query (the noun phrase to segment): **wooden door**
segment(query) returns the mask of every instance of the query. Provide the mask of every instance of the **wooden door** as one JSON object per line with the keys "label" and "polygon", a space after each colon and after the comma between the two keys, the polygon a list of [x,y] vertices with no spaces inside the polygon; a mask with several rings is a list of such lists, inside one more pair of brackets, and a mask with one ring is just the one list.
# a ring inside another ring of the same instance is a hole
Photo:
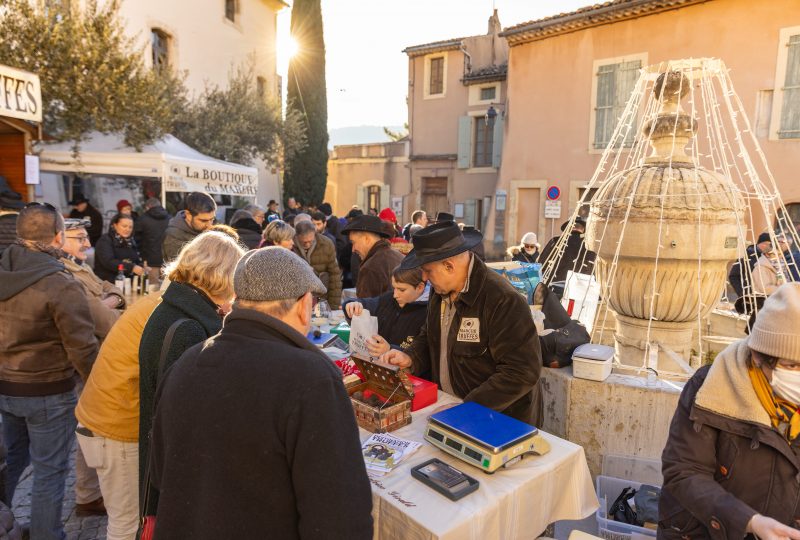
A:
{"label": "wooden door", "polygon": [[447,197],[447,191],[448,177],[425,177],[422,183],[422,209],[426,211],[430,219],[434,218],[438,212],[442,211],[449,212],[450,209]]}
{"label": "wooden door", "polygon": [[[541,189],[537,188],[519,188],[518,193],[517,220],[517,233],[515,238],[510,239],[511,243],[517,243],[526,232],[533,232],[540,236],[539,224],[541,197]],[[539,238],[540,243],[545,243]]]}

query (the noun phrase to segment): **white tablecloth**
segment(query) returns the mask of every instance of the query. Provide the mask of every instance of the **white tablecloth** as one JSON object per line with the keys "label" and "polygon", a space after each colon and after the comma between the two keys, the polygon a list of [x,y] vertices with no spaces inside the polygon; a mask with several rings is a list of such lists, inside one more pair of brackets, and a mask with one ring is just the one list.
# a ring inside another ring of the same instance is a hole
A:
{"label": "white tablecloth", "polygon": [[[560,520],[584,519],[597,510],[598,504],[593,484],[582,447],[541,431],[551,446],[551,451],[543,456],[529,455],[508,469],[501,469],[490,475],[434,447],[423,438],[428,417],[440,406],[460,401],[439,391],[439,401],[434,405],[413,413],[411,424],[393,432],[398,437],[423,442],[423,446],[387,475],[371,477],[373,498],[374,538],[384,540],[440,539],[445,540],[493,540],[536,539],[550,523]],[[439,458],[478,480],[481,484],[478,490],[454,503],[412,477],[410,468],[434,457]],[[361,428],[362,444],[371,434]]]}

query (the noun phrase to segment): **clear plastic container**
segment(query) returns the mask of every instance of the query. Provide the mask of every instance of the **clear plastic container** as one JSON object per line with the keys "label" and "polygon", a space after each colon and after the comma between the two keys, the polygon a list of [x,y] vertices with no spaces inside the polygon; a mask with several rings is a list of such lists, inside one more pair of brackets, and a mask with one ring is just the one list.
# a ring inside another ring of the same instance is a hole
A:
{"label": "clear plastic container", "polygon": [[616,521],[608,516],[608,510],[624,488],[631,487],[638,490],[642,483],[631,480],[609,477],[601,475],[596,478],[597,494],[600,506],[596,514],[599,536],[608,540],[649,540],[656,537],[656,530],[649,529]]}

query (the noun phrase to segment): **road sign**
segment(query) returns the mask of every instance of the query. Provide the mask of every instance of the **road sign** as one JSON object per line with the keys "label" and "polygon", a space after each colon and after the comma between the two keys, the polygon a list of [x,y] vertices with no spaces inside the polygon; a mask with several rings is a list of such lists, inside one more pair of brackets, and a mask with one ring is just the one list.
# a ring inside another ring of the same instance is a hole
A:
{"label": "road sign", "polygon": [[547,200],[545,202],[544,217],[548,219],[561,219],[561,201]]}
{"label": "road sign", "polygon": [[553,201],[555,201],[559,199],[561,194],[561,189],[556,186],[550,186],[547,191],[547,196],[548,200]]}

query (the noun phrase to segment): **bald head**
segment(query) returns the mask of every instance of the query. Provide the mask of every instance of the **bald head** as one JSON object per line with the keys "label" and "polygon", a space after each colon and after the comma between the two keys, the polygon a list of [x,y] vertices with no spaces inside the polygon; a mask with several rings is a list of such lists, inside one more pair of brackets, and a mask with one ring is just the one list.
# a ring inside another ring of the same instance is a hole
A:
{"label": "bald head", "polygon": [[63,240],[65,225],[63,217],[53,208],[49,206],[39,204],[25,207],[20,212],[17,219],[16,229],[17,235],[22,240],[60,247],[63,245]]}

